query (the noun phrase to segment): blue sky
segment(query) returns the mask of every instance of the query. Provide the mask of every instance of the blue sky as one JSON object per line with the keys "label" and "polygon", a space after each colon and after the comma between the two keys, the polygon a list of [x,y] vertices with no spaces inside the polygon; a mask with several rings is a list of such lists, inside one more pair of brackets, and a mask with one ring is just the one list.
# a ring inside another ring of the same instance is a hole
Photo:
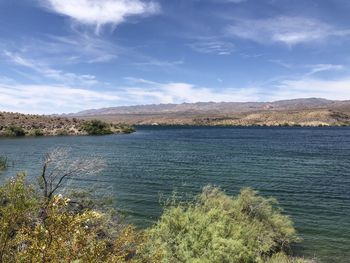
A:
{"label": "blue sky", "polygon": [[87,109],[114,106],[161,103],[175,103],[205,101],[267,101],[307,97],[319,97],[342,100],[350,99],[350,1],[345,0],[139,0],[0,0],[0,110],[30,113],[67,113]]}

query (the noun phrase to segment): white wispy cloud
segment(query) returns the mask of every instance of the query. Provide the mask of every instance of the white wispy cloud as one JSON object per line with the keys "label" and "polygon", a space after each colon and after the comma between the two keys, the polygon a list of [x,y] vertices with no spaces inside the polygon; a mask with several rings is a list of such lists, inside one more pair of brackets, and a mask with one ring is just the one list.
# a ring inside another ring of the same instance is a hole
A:
{"label": "white wispy cloud", "polygon": [[229,55],[233,52],[235,48],[234,44],[226,41],[224,41],[213,39],[200,39],[200,40],[190,44],[189,46],[194,50],[200,53],[208,54]]}
{"label": "white wispy cloud", "polygon": [[91,25],[96,27],[96,32],[99,32],[101,26],[109,24],[115,26],[125,21],[128,16],[143,15],[143,16],[158,13],[160,10],[160,5],[154,1],[147,2],[140,0],[41,0],[42,5],[59,14],[70,18],[76,22],[87,25]]}
{"label": "white wispy cloud", "polygon": [[254,59],[259,58],[264,56],[264,54],[258,53],[242,53],[244,52],[240,53],[241,56],[246,59]]}
{"label": "white wispy cloud", "polygon": [[294,67],[294,65],[290,63],[282,61],[283,60],[277,59],[269,59],[268,61],[272,63],[276,64],[285,68],[290,69]]}
{"label": "white wispy cloud", "polygon": [[[82,63],[95,63],[108,62],[116,59],[120,54],[125,52],[124,48],[116,44],[106,40],[97,37],[86,32],[75,31],[73,35],[63,36],[59,36],[49,35],[47,41],[41,41],[40,45],[43,47],[41,52],[50,55],[62,57],[62,53],[67,63],[75,63],[73,62]],[[71,56],[74,60],[67,60],[67,56]],[[37,39],[32,45],[37,46]]]}
{"label": "white wispy cloud", "polygon": [[[130,46],[126,47],[87,32],[75,31],[74,34],[70,34],[66,36],[49,35],[42,39],[26,39],[26,41],[18,43],[16,49],[10,48],[14,45],[9,44],[3,45],[3,50],[10,49],[12,54],[16,54],[19,56],[30,56],[31,60],[41,61],[41,64],[59,65],[63,66],[75,64],[86,64],[109,63],[114,63],[120,58],[125,58],[134,65],[143,66],[148,66],[169,67],[181,65],[184,63],[184,59],[170,60],[165,60],[146,55],[135,47]],[[39,45],[41,49],[37,49]]]}
{"label": "white wispy cloud", "polygon": [[172,67],[184,64],[184,61],[182,60],[170,61],[164,60],[160,60],[152,58],[149,58],[147,61],[143,62],[134,62],[133,65],[145,67],[143,66],[148,66],[165,67]]}
{"label": "white wispy cloud", "polygon": [[55,80],[61,83],[82,86],[89,86],[94,85],[99,83],[94,75],[89,74],[81,75],[69,72],[65,72],[61,70],[54,69],[38,61],[33,61],[29,59],[25,58],[18,54],[5,50],[3,53],[10,61],[16,64],[30,69],[40,74],[41,77]]}
{"label": "white wispy cloud", "polygon": [[119,55],[127,52],[124,48],[115,43],[113,43],[95,35],[84,32],[79,32],[77,31],[72,34],[64,35],[42,35],[40,38],[36,37],[19,38],[15,43],[9,40],[3,39],[0,44],[0,56],[12,53],[12,55],[18,55],[17,62],[20,63],[25,63],[25,61],[21,61],[21,56],[34,61],[39,61],[43,64],[50,65],[58,65],[63,66],[82,63],[87,64],[102,63],[111,62],[117,59]]}
{"label": "white wispy cloud", "polygon": [[228,26],[226,30],[227,34],[233,36],[265,44],[274,43],[282,43],[291,46],[298,44],[324,40],[325,39],[336,35],[337,37],[350,35],[350,29],[340,29],[316,19],[306,18],[301,17],[279,16],[279,17],[264,19],[246,19],[236,20],[235,24]]}
{"label": "white wispy cloud", "polygon": [[301,70],[299,69],[305,70],[305,69],[309,70],[305,74],[301,76],[301,78],[310,76],[321,72],[334,71],[334,72],[339,71],[343,71],[347,68],[343,65],[337,64],[329,64],[331,63],[325,64],[322,63],[318,64],[295,64],[283,61],[284,60],[274,59],[269,59],[268,61],[275,64],[288,69],[292,69],[297,70],[295,69]]}
{"label": "white wispy cloud", "polygon": [[309,76],[320,72],[329,71],[336,71],[343,70],[346,68],[342,65],[332,64],[316,64],[314,65],[308,65],[307,67],[311,69],[306,75]]}

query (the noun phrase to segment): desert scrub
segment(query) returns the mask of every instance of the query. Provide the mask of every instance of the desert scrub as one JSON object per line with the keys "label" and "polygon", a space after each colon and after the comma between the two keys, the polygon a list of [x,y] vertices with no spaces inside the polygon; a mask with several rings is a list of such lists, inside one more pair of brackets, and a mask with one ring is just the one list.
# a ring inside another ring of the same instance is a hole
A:
{"label": "desert scrub", "polygon": [[87,133],[89,135],[103,135],[112,134],[111,126],[109,124],[99,120],[92,120],[90,121],[86,121],[83,126],[83,128]]}
{"label": "desert scrub", "polygon": [[200,195],[191,203],[174,203],[166,209],[157,223],[146,232],[149,238],[145,245],[143,255],[147,255],[149,260],[153,258],[158,258],[159,262],[201,262],[205,263],[218,262],[263,262],[268,261],[270,257],[276,253],[289,251],[290,244],[299,241],[291,220],[277,207],[274,199],[261,197],[256,192],[249,188],[242,189],[238,197],[230,197],[216,187],[206,187]]}

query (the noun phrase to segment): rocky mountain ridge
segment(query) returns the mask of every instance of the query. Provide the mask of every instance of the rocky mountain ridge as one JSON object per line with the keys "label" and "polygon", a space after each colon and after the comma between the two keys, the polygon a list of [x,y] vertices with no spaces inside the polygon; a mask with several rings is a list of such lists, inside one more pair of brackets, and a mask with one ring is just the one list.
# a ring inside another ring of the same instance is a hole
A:
{"label": "rocky mountain ridge", "polygon": [[89,119],[96,118],[106,121],[127,123],[137,125],[217,125],[250,126],[254,125],[265,126],[331,126],[350,125],[350,100],[338,101],[315,98],[308,98],[306,99],[300,99],[286,100],[271,102],[207,102],[172,104],[144,105],[105,108],[88,110],[68,115],[73,117]]}

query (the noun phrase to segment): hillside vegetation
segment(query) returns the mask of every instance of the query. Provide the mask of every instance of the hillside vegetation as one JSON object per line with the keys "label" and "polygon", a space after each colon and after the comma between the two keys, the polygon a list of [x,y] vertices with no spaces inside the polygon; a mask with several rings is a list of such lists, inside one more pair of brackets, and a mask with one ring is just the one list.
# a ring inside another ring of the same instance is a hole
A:
{"label": "hillside vegetation", "polygon": [[96,120],[92,120],[86,121],[81,119],[60,117],[52,117],[40,115],[30,115],[6,112],[0,112],[0,136],[12,137],[31,136],[51,136],[74,135],[101,135],[117,133],[129,133],[134,131],[130,125],[120,124],[113,124]]}

